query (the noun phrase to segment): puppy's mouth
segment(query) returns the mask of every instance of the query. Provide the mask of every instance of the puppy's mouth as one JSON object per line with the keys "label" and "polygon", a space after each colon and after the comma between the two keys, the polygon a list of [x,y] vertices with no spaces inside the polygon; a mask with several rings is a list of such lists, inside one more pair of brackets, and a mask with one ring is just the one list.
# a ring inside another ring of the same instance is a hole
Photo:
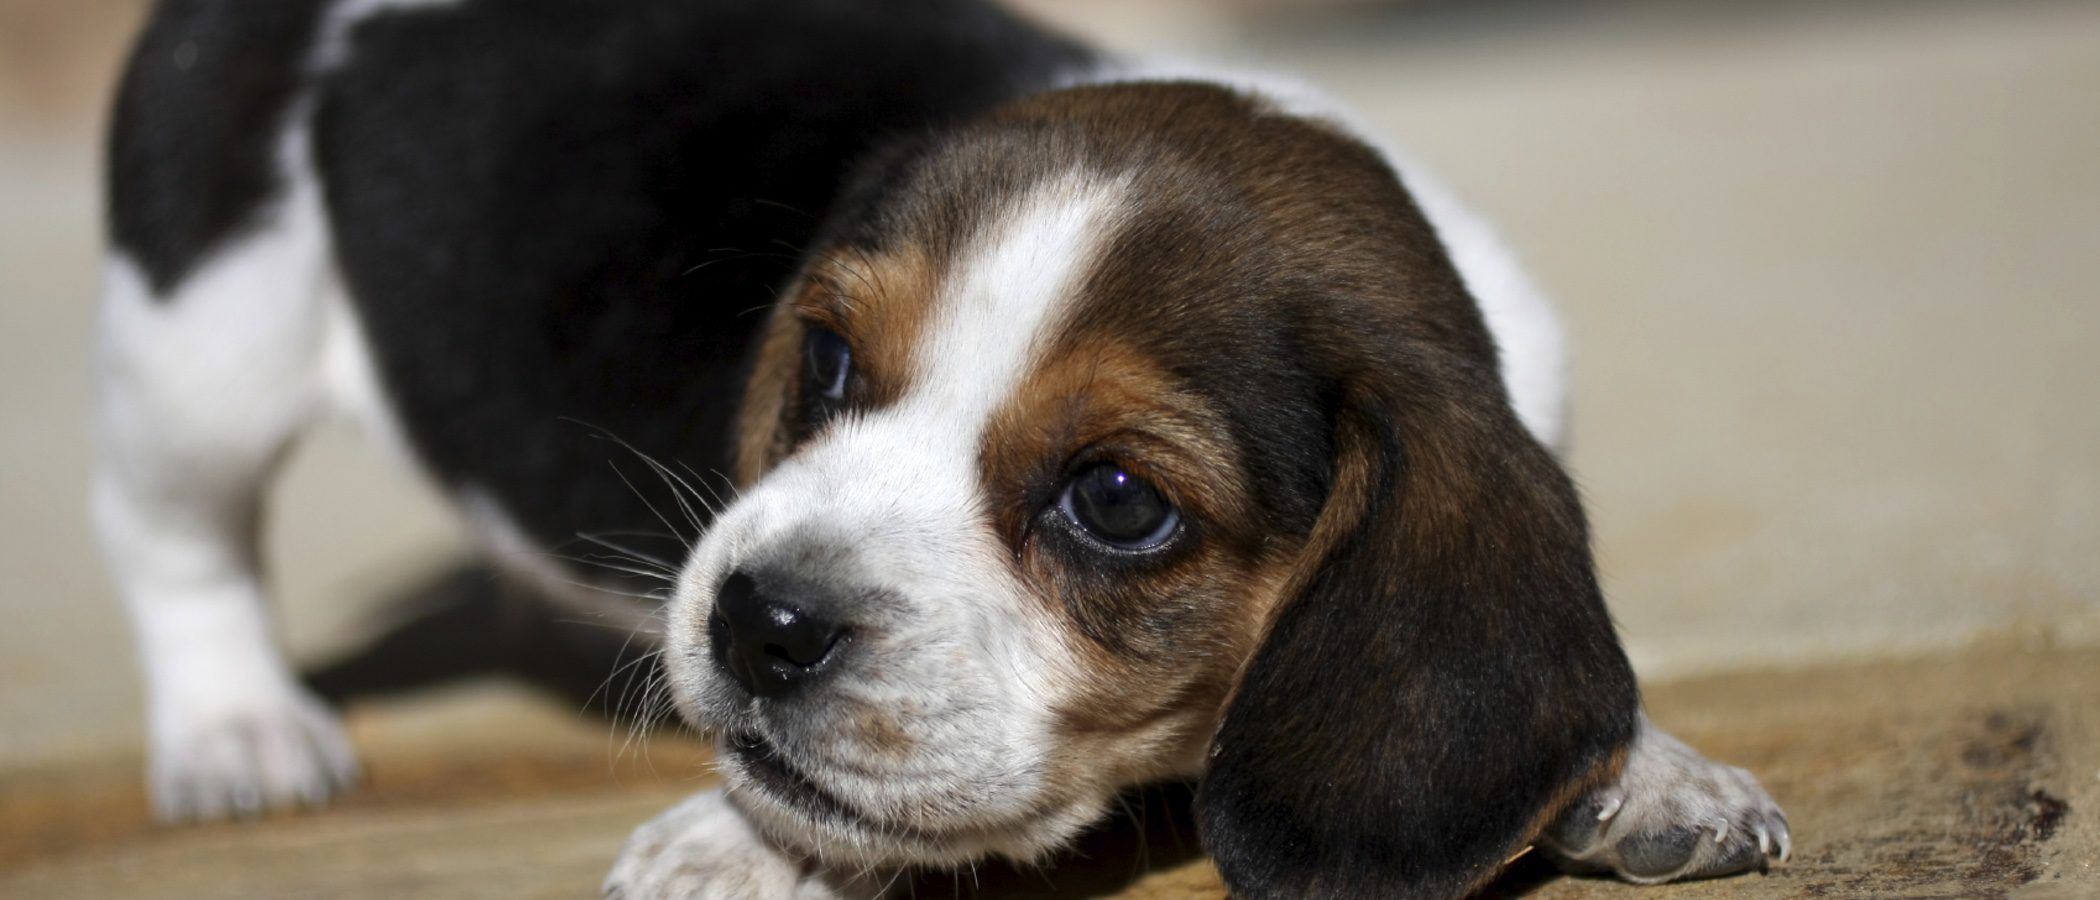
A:
{"label": "puppy's mouth", "polygon": [[725,735],[724,742],[727,753],[737,761],[752,787],[813,820],[860,826],[895,827],[872,821],[857,809],[832,795],[808,775],[788,761],[775,745],[756,732],[741,732]]}
{"label": "puppy's mouth", "polygon": [[731,787],[824,831],[861,836],[852,840],[856,845],[870,839],[904,854],[891,860],[909,862],[950,858],[959,848],[975,847],[1010,832],[1019,833],[1026,825],[1003,828],[982,826],[951,829],[901,822],[870,813],[831,792],[791,760],[774,743],[755,731],[740,731],[723,735],[721,756],[734,764]]}

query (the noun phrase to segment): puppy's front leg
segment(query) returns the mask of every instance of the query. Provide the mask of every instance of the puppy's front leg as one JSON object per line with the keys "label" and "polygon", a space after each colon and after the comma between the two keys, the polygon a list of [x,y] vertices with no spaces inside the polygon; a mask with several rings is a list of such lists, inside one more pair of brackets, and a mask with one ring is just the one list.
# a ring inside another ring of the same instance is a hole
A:
{"label": "puppy's front leg", "polygon": [[834,877],[814,861],[793,855],[772,845],[756,830],[720,788],[691,797],[638,828],[628,840],[603,886],[604,897],[622,900],[657,900],[662,897],[695,900],[869,900],[882,894],[880,881],[868,874],[857,879]]}
{"label": "puppy's front leg", "polygon": [[1764,867],[1771,858],[1784,860],[1791,851],[1791,835],[1783,812],[1750,772],[1710,760],[1652,724],[1643,713],[1640,732],[1617,781],[1579,800],[1542,834],[1541,847],[1565,870],[1577,872],[1609,871],[1626,880],[1643,884],[1727,875]]}

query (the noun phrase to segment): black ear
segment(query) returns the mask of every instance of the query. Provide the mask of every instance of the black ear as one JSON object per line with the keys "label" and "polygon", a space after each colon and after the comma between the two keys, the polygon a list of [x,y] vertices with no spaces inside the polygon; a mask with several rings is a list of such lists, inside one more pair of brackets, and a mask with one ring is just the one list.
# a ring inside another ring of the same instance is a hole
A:
{"label": "black ear", "polygon": [[1638,691],[1596,585],[1583,517],[1572,485],[1553,456],[1528,435],[1495,391],[1470,401],[1426,383],[1404,395],[1391,384],[1353,387],[1338,417],[1336,476],[1297,583],[1244,672],[1213,744],[1197,802],[1204,839],[1235,898],[1383,898],[1460,896],[1486,883],[1570,800],[1615,774],[1637,725]]}

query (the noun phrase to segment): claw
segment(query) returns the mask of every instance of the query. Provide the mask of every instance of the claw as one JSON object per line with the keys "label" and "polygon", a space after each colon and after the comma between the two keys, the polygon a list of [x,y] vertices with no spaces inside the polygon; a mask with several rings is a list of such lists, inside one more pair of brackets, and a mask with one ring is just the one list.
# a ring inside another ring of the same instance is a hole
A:
{"label": "claw", "polygon": [[1760,825],[1757,829],[1758,846],[1760,855],[1769,855],[1771,847],[1771,839],[1768,831],[1766,827]]}
{"label": "claw", "polygon": [[1790,859],[1791,847],[1790,835],[1788,829],[1782,825],[1776,836],[1779,846],[1781,862],[1786,862]]}
{"label": "claw", "polygon": [[1599,822],[1608,820],[1619,812],[1623,804],[1623,799],[1619,797],[1613,797],[1603,804],[1596,817]]}
{"label": "claw", "polygon": [[1725,819],[1719,819],[1715,827],[1714,843],[1719,844],[1724,843],[1730,829],[1730,823]]}

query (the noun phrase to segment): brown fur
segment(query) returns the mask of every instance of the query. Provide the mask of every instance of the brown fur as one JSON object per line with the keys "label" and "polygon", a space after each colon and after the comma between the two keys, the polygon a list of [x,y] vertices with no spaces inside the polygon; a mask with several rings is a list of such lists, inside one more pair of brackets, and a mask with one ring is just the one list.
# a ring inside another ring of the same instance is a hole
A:
{"label": "brown fur", "polygon": [[737,483],[747,487],[792,451],[797,435],[795,422],[803,362],[804,340],[811,325],[826,327],[846,337],[854,353],[856,404],[878,406],[893,402],[905,390],[913,373],[910,354],[934,300],[939,275],[933,259],[910,244],[891,252],[877,253],[847,249],[820,257],[787,291],[788,300],[776,307],[761,340],[738,421]]}

